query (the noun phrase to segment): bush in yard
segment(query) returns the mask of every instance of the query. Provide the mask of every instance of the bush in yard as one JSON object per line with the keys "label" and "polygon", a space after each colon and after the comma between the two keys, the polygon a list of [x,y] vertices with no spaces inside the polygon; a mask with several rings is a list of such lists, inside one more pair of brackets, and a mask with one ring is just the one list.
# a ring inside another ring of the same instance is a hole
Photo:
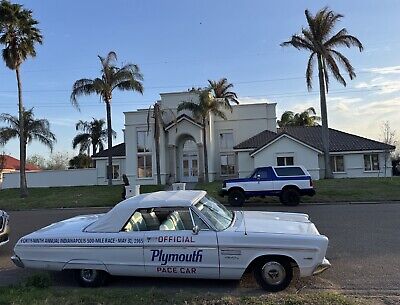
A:
{"label": "bush in yard", "polygon": [[43,273],[38,273],[34,274],[26,279],[25,286],[26,287],[31,287],[43,289],[50,287],[52,284],[52,280],[50,274],[45,272],[41,272]]}

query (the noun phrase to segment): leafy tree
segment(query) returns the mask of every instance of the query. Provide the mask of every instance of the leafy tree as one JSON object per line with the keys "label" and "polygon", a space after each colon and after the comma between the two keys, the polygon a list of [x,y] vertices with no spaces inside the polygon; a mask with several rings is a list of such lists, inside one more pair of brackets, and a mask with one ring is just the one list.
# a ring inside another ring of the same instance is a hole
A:
{"label": "leafy tree", "polygon": [[179,112],[185,110],[190,111],[195,119],[199,120],[202,124],[203,133],[203,142],[204,164],[204,172],[205,174],[204,181],[207,182],[209,181],[208,172],[208,164],[207,141],[206,143],[207,135],[207,122],[208,124],[210,113],[225,120],[228,119],[222,109],[227,108],[226,104],[224,100],[218,99],[213,98],[211,94],[210,89],[204,89],[199,92],[200,94],[200,99],[199,103],[188,101],[181,102],[178,106],[177,111]]}
{"label": "leafy tree", "polygon": [[46,163],[46,170],[64,170],[68,169],[69,161],[70,157],[68,153],[66,152],[58,152],[56,153],[52,153],[48,159]]}
{"label": "leafy tree", "polygon": [[286,111],[282,114],[281,118],[282,119],[277,121],[277,123],[279,127],[291,126],[317,126],[320,119],[320,117],[316,115],[315,109],[312,107],[310,107],[304,111],[300,113],[295,113],[292,111]]}
{"label": "leafy tree", "polygon": [[[382,142],[388,145],[388,146],[393,146],[397,145],[396,135],[396,131],[391,128],[389,121],[385,121],[382,125],[381,138]],[[391,156],[391,154],[393,158],[395,155],[394,149],[390,149],[389,147],[384,151],[384,172],[385,178],[387,175],[387,163]]]}
{"label": "leafy tree", "polygon": [[[103,127],[106,123],[104,119],[97,119],[93,118],[91,122],[79,120],[76,124],[76,130],[81,132],[75,136],[73,140],[72,145],[74,149],[80,147],[79,151],[81,155],[85,151],[87,151],[87,155],[90,156],[90,146],[92,146],[92,153],[94,154],[104,149],[104,143],[107,139],[107,129]],[[113,138],[115,139],[117,135],[113,129],[112,134]]]}
{"label": "leafy tree", "polygon": [[46,169],[47,165],[47,161],[46,158],[41,155],[37,154],[34,154],[27,158],[27,162],[28,164],[32,164],[37,166],[42,169]]}
{"label": "leafy tree", "polygon": [[25,133],[23,129],[25,125],[23,121],[24,119],[24,109],[22,95],[22,83],[20,73],[20,68],[23,62],[29,57],[35,57],[36,53],[35,46],[37,43],[42,44],[42,36],[40,31],[37,27],[38,21],[33,18],[31,10],[25,9],[21,4],[13,4],[8,1],[3,0],[0,4],[0,43],[5,47],[2,51],[2,56],[8,68],[15,71],[16,75],[18,90],[18,99],[19,121],[22,123],[19,125],[20,145],[20,196],[24,197],[28,196],[25,168],[26,156],[24,148],[26,141],[24,137]]}
{"label": "leafy tree", "polygon": [[101,75],[99,78],[91,79],[84,78],[76,81],[73,86],[70,99],[73,106],[79,109],[79,105],[77,99],[79,96],[97,94],[106,105],[107,121],[107,125],[108,159],[108,166],[107,170],[108,176],[108,185],[112,185],[112,134],[111,111],[112,94],[115,89],[126,91],[126,90],[139,92],[139,93],[143,94],[143,76],[140,71],[139,66],[135,64],[127,64],[120,67],[116,66],[117,56],[115,52],[109,52],[107,56],[105,57],[98,56],[101,63]]}
{"label": "leafy tree", "polygon": [[[20,133],[20,123],[19,118],[10,114],[4,113],[0,115],[0,121],[6,122],[8,126],[0,128],[0,144],[6,144],[10,140],[15,138],[24,139],[22,150],[23,150],[23,155],[26,156],[27,145],[34,140],[38,141],[46,146],[52,151],[56,138],[55,134],[51,132],[50,127],[50,123],[45,119],[35,119],[33,112],[33,107],[32,109],[23,111],[23,119],[24,127],[21,129],[25,132],[21,138]],[[22,161],[25,165],[27,160],[20,160],[22,164]]]}
{"label": "leafy tree", "polygon": [[75,169],[89,168],[92,167],[92,158],[89,156],[85,154],[80,154],[76,156],[69,160],[69,167]]}
{"label": "leafy tree", "polygon": [[155,143],[156,162],[157,184],[161,184],[161,180],[160,159],[160,139],[161,129],[165,129],[165,123],[163,117],[166,112],[167,111],[171,113],[172,117],[176,120],[175,114],[169,109],[162,109],[160,103],[157,102],[149,107],[147,117],[147,132],[149,132],[151,124],[150,119],[152,118],[154,122],[153,136]]}
{"label": "leafy tree", "polygon": [[226,108],[232,111],[232,107],[231,104],[232,102],[238,104],[239,104],[239,101],[236,93],[232,91],[229,89],[233,88],[233,84],[228,82],[226,78],[221,79],[217,81],[209,80],[208,79],[209,87],[211,90],[213,97],[216,98],[222,99],[225,104]]}
{"label": "leafy tree", "polygon": [[313,72],[316,60],[319,73],[320,101],[322,122],[322,131],[324,152],[325,174],[325,178],[332,178],[332,173],[330,165],[329,148],[329,136],[326,97],[328,90],[329,78],[331,74],[342,85],[346,86],[346,82],[340,71],[339,65],[343,67],[351,79],[356,77],[355,71],[348,58],[335,49],[338,47],[348,47],[357,46],[361,52],[363,49],[363,44],[355,37],[348,34],[347,30],[343,28],[336,33],[333,32],[338,22],[342,19],[343,15],[337,13],[327,8],[323,8],[317,12],[314,17],[308,10],[305,11],[308,27],[301,30],[301,34],[292,35],[291,40],[281,44],[281,46],[292,46],[299,50],[305,50],[311,53],[308,62],[306,72],[306,81],[308,90],[312,89]]}

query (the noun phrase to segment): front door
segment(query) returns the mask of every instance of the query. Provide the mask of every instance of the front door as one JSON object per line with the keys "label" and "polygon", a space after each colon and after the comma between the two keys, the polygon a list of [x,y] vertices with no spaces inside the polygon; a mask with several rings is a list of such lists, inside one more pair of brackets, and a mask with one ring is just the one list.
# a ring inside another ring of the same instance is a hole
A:
{"label": "front door", "polygon": [[206,278],[219,278],[219,267],[218,246],[216,232],[208,229],[204,230],[200,230],[197,234],[193,233],[193,220],[187,208],[164,208],[168,213],[163,212],[163,208],[156,208],[155,211],[161,221],[160,230],[145,231],[144,246],[144,255],[146,276],[169,277]]}
{"label": "front door", "polygon": [[198,158],[196,153],[184,153],[182,159],[182,182],[197,182],[198,180]]}

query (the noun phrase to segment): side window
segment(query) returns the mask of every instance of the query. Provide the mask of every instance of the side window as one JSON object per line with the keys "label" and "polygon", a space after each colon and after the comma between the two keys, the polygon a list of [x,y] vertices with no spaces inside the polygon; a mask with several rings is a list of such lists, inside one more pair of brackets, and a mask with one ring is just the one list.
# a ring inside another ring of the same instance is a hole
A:
{"label": "side window", "polygon": [[268,170],[266,169],[261,168],[259,169],[255,172],[254,178],[258,178],[259,177],[261,179],[266,179],[270,178],[268,174]]}
{"label": "side window", "polygon": [[146,231],[159,230],[163,231],[174,230],[193,230],[193,224],[191,216],[188,208],[152,208],[150,209],[140,209],[136,211],[130,218],[122,229],[121,231],[127,232],[138,231]]}

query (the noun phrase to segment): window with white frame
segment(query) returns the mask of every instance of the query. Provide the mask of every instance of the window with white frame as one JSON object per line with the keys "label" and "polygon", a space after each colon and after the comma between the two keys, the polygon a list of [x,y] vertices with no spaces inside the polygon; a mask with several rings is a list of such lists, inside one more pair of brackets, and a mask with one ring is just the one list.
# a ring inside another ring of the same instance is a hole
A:
{"label": "window with white frame", "polygon": [[[112,179],[115,180],[119,180],[120,178],[120,165],[118,164],[113,164],[112,167],[112,173],[111,171]],[[105,177],[108,177],[108,165],[106,165],[105,170],[106,170],[106,174]]]}
{"label": "window with white frame", "polygon": [[233,134],[232,132],[221,132],[219,135],[219,139],[220,149],[221,151],[226,150],[232,150],[234,145],[234,141]]}
{"label": "window with white frame", "polygon": [[149,143],[148,138],[149,140],[148,133],[145,131],[138,131],[137,134],[137,172],[138,178],[148,178],[152,177],[152,154],[151,143]]}
{"label": "window with white frame", "polygon": [[377,171],[380,169],[379,166],[379,158],[378,154],[365,154],[364,157],[364,170],[367,171]]}
{"label": "window with white frame", "polygon": [[292,156],[278,156],[277,159],[277,166],[285,166],[294,165],[294,157]]}
{"label": "window with white frame", "polygon": [[220,168],[221,176],[225,176],[234,175],[235,173],[235,154],[233,153],[229,153],[225,154],[221,154],[220,157]]}
{"label": "window with white frame", "polygon": [[342,155],[332,155],[331,157],[330,155],[330,160],[331,168],[333,172],[343,172],[345,171],[344,166],[344,156]]}

